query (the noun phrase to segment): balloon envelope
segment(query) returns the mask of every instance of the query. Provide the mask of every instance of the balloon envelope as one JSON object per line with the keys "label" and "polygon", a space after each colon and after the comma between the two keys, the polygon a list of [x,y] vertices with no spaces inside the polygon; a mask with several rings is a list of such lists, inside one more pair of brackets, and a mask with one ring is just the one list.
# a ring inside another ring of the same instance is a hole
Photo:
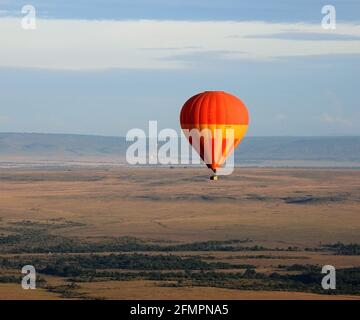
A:
{"label": "balloon envelope", "polygon": [[[202,159],[214,172],[223,165],[228,155],[233,152],[244,136],[247,130],[249,122],[249,118],[248,111],[244,103],[236,97],[228,93],[221,91],[208,91],[198,94],[190,98],[183,106],[180,115],[180,123],[185,135],[193,147],[199,154]],[[233,138],[229,137],[228,132],[233,132]]]}

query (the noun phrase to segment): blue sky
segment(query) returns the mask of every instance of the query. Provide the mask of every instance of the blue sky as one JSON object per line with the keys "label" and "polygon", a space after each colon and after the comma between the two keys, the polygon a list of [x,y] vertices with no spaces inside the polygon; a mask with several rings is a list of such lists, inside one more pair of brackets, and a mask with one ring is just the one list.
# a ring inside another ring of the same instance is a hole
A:
{"label": "blue sky", "polygon": [[63,19],[127,19],[195,20],[236,20],[240,21],[251,20],[274,21],[282,22],[297,21],[317,22],[319,18],[320,7],[331,4],[336,6],[340,21],[359,21],[360,2],[356,0],[297,0],[293,1],[287,0],[223,0],[219,1],[215,0],[75,0],[52,0],[33,0],[29,1],[9,0],[0,0],[3,10],[9,11],[13,15],[19,15],[19,7],[28,4],[33,4],[37,9],[40,17]]}
{"label": "blue sky", "polygon": [[128,130],[135,127],[146,128],[149,120],[158,120],[160,127],[179,128],[178,119],[179,110],[187,98],[200,91],[209,90],[225,90],[238,96],[247,104],[251,118],[249,135],[360,135],[360,129],[360,12],[360,1],[331,1],[337,11],[337,30],[322,30],[321,25],[321,8],[327,1],[257,1],[90,1],[28,1],[37,9],[37,29],[25,31],[21,27],[21,8],[24,2],[0,0],[0,132],[50,132],[113,135],[125,135]]}

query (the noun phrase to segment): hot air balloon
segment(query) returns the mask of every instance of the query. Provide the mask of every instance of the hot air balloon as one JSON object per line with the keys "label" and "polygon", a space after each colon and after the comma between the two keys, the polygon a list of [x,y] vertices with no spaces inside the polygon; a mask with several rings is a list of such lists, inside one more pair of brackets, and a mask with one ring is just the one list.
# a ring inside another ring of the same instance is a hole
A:
{"label": "hot air balloon", "polygon": [[[212,170],[214,174],[210,179],[217,180],[216,172],[224,163],[228,155],[233,152],[244,136],[247,130],[249,122],[249,118],[248,111],[244,103],[236,97],[228,93],[221,91],[205,91],[194,96],[187,100],[183,106],[180,115],[180,121],[181,127],[193,148],[194,148],[208,167]],[[226,135],[232,128],[233,139],[227,139]],[[199,140],[195,143],[194,138]]]}

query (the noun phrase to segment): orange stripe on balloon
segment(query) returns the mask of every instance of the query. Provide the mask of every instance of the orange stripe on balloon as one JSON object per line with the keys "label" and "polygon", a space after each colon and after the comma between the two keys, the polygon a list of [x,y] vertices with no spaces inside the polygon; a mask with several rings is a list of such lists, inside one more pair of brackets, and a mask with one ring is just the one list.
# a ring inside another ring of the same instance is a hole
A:
{"label": "orange stripe on balloon", "polygon": [[230,94],[220,91],[208,91],[196,95],[189,99],[184,105],[181,111],[180,120],[181,123],[202,123],[215,124],[219,123],[228,124],[249,124],[249,117],[247,109],[244,103],[236,97]]}

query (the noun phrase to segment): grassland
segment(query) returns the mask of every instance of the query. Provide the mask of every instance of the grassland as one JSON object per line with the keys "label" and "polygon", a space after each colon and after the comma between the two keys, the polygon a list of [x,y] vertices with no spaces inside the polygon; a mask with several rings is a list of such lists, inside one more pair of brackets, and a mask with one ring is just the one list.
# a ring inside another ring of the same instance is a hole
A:
{"label": "grassland", "polygon": [[[149,298],[196,299],[206,298],[247,299],[325,299],[360,299],[360,170],[340,169],[237,169],[233,175],[211,182],[205,169],[185,168],[70,168],[0,169],[0,299],[12,298],[27,299],[145,299]],[[20,284],[20,268],[26,264],[35,265],[39,278],[37,290],[22,290]],[[338,288],[330,294],[321,288],[321,267],[326,264],[337,267]]]}

